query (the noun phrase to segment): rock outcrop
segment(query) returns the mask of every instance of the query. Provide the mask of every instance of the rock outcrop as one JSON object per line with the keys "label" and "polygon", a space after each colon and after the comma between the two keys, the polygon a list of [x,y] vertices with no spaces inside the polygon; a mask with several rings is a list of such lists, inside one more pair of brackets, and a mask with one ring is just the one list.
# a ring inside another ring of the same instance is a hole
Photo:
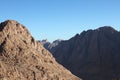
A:
{"label": "rock outcrop", "polygon": [[111,80],[113,79],[118,80],[120,77],[120,41],[120,32],[116,31],[116,30],[109,26],[105,26],[94,30],[83,31],[80,35],[78,34],[72,38],[68,40],[64,41],[63,41],[58,45],[50,50],[58,62],[68,69],[74,74],[82,78],[84,79],[82,80]]}
{"label": "rock outcrop", "polygon": [[71,72],[67,70],[59,64],[58,64],[50,53],[45,49],[44,48],[40,43],[35,41],[33,37],[32,37],[27,29],[21,24],[16,21],[12,20],[8,20],[6,21],[1,23],[0,26],[0,80],[81,80],[75,76],[71,74]]}
{"label": "rock outcrop", "polygon": [[46,38],[45,40],[39,41],[37,42],[39,42],[43,45],[45,49],[49,50],[49,45],[51,44]]}
{"label": "rock outcrop", "polygon": [[[57,46],[61,41],[64,41],[60,39],[58,39],[56,40],[51,43],[46,39],[38,42],[41,42],[46,49],[50,51],[52,49]],[[54,50],[52,50],[52,51],[53,51]]]}

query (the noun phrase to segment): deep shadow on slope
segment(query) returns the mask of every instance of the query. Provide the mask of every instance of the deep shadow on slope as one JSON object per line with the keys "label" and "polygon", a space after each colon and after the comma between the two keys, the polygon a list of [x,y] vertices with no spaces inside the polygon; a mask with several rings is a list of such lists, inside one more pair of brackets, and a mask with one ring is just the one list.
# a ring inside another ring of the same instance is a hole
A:
{"label": "deep shadow on slope", "polygon": [[58,45],[50,50],[53,54],[57,61],[72,72],[74,74],[82,78],[84,79],[82,80],[110,80],[114,79],[116,80],[119,78],[120,78],[120,58],[120,32],[116,31],[116,30],[109,26],[105,26],[94,30],[83,31],[80,35],[78,34],[69,40],[65,41],[63,41]]}

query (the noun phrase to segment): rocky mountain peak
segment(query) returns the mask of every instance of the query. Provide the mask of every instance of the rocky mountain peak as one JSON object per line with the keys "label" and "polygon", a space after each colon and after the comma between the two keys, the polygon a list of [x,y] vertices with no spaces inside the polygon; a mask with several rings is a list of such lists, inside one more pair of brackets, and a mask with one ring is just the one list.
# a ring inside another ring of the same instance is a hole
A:
{"label": "rocky mountain peak", "polygon": [[111,27],[109,26],[105,26],[94,30],[90,30],[84,31],[80,34],[76,34],[75,36],[68,40],[62,42],[50,50],[52,54],[53,54],[57,61],[72,72],[76,75],[86,80],[110,80],[114,79],[116,80],[120,78],[120,71],[119,69],[120,65],[119,60],[120,62],[120,32],[119,32]]}
{"label": "rocky mountain peak", "polygon": [[3,51],[7,48],[3,46],[8,46],[9,48],[5,51],[9,51],[9,49],[14,49],[14,46],[16,48],[20,48],[21,46],[21,49],[27,47],[29,47],[31,44],[35,46],[36,43],[34,39],[26,28],[21,24],[14,20],[8,20],[6,21],[1,23],[0,26],[1,31],[0,32],[0,37],[1,35],[0,40],[0,44],[2,44],[1,47],[3,47],[2,50]]}
{"label": "rocky mountain peak", "polygon": [[113,27],[112,29],[112,26],[105,26],[101,27],[95,30],[105,30],[116,31]]}
{"label": "rocky mountain peak", "polygon": [[78,80],[80,79],[75,76],[70,73],[72,72],[70,72],[63,67],[59,64],[58,64],[50,53],[45,49],[44,48],[41,43],[35,41],[34,39],[26,28],[21,24],[16,21],[12,20],[8,20],[6,21],[1,23],[0,26],[0,80],[55,80]]}
{"label": "rocky mountain peak", "polygon": [[50,43],[47,39],[45,39],[41,41],[43,44]]}
{"label": "rocky mountain peak", "polygon": [[40,41],[46,49],[50,51],[50,50],[56,46],[63,41],[65,40],[59,39],[56,40],[51,43],[48,41],[44,40]]}

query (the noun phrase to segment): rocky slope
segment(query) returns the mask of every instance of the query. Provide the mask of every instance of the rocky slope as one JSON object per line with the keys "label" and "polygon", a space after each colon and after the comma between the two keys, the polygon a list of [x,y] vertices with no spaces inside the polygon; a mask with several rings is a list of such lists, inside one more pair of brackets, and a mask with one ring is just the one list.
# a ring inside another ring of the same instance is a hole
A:
{"label": "rocky slope", "polygon": [[35,41],[34,39],[30,34],[26,28],[21,24],[13,20],[8,20],[6,21],[1,23],[0,26],[0,80],[80,80],[80,79],[73,75],[67,70],[57,63],[51,54],[45,49],[43,47],[40,43]]}
{"label": "rocky slope", "polygon": [[80,35],[78,34],[72,38],[68,40],[64,41],[63,41],[58,45],[55,47],[51,49],[51,51],[58,62],[64,66],[76,75],[82,78],[84,79],[82,80],[110,80],[115,79],[113,80],[118,80],[118,78],[120,78],[120,58],[120,32],[116,31],[116,30],[109,26],[105,26],[94,30],[83,31]]}

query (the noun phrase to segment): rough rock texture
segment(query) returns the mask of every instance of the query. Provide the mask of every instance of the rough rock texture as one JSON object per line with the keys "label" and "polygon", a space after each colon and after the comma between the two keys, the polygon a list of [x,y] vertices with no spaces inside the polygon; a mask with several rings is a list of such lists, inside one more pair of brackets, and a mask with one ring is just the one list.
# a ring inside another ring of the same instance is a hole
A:
{"label": "rough rock texture", "polygon": [[12,20],[8,20],[6,21],[1,23],[0,26],[0,80],[80,80],[80,79],[73,75],[67,70],[57,63],[51,54],[45,49],[43,47],[40,43],[35,41],[33,37],[32,37],[28,31],[24,26],[17,22]]}
{"label": "rough rock texture", "polygon": [[114,79],[115,80],[120,80],[117,78],[120,78],[120,32],[119,32],[115,30],[111,27],[110,26],[106,26],[104,27],[99,28],[95,30],[93,30],[83,31],[80,35],[78,34],[69,40],[65,41],[63,41],[57,46],[52,49],[51,50],[51,51],[58,62],[68,69],[74,74],[82,78],[84,79],[82,80],[110,80]]}

